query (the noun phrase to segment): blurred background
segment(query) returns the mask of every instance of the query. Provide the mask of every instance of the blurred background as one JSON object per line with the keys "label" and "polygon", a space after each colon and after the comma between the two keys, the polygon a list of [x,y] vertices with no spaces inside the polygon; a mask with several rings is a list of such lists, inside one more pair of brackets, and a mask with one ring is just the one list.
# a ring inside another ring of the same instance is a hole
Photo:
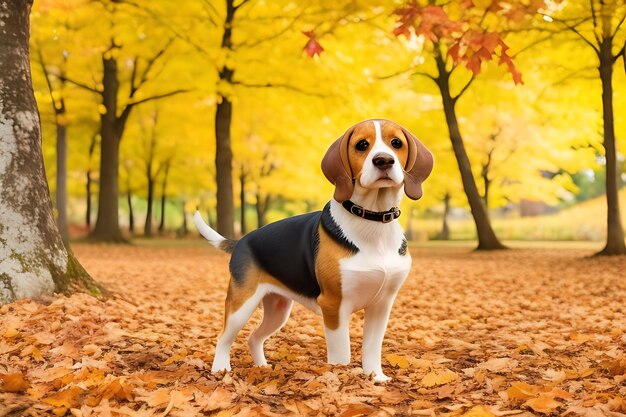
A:
{"label": "blurred background", "polygon": [[622,1],[501,1],[479,0],[401,2],[249,0],[36,0],[31,15],[31,55],[34,87],[42,120],[45,166],[60,227],[65,238],[90,236],[95,240],[120,241],[137,236],[183,237],[195,231],[189,221],[196,208],[223,234],[236,237],[277,219],[319,209],[331,198],[333,189],[321,173],[320,161],[329,145],[352,125],[366,118],[391,118],[413,132],[435,155],[435,168],[419,201],[403,201],[401,221],[410,240],[473,240],[482,228],[487,243],[490,228],[500,240],[607,240],[607,189],[621,200],[621,213],[611,199],[614,230],[616,217],[625,222],[626,76],[624,57],[626,4]]}

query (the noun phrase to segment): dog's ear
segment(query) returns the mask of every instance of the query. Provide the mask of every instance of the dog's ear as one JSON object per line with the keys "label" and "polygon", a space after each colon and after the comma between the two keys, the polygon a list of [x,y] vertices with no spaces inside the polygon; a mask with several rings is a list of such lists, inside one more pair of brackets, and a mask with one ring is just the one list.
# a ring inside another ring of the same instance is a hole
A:
{"label": "dog's ear", "polygon": [[430,174],[433,168],[434,160],[432,153],[412,134],[404,128],[402,128],[409,145],[409,153],[405,167],[404,190],[407,196],[413,200],[417,200],[421,198],[423,193],[422,184]]}
{"label": "dog's ear", "polygon": [[326,178],[335,186],[334,199],[341,203],[346,200],[350,199],[352,195],[354,187],[351,169],[348,159],[348,148],[350,138],[354,129],[352,127],[341,137],[331,144],[322,160],[321,167]]}

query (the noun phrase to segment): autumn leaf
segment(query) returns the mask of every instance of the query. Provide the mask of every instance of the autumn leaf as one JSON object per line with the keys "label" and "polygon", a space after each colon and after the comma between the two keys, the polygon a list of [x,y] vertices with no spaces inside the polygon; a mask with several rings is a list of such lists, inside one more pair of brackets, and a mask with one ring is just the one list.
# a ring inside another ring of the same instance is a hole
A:
{"label": "autumn leaf", "polygon": [[409,361],[404,357],[400,355],[396,354],[386,354],[385,357],[387,359],[391,366],[394,366],[403,369],[407,369],[409,366]]}
{"label": "autumn leaf", "polygon": [[182,348],[175,354],[170,357],[161,364],[164,366],[169,365],[175,362],[181,361],[187,357],[188,353],[187,349],[183,348]]}
{"label": "autumn leaf", "polygon": [[312,31],[301,32],[309,39],[303,49],[307,54],[311,58],[315,56],[315,55],[320,56],[324,49],[318,41],[317,41],[315,33]]}
{"label": "autumn leaf", "polygon": [[23,373],[13,373],[9,374],[0,374],[0,380],[2,383],[0,386],[0,392],[20,392],[24,391],[30,387],[30,384],[24,378]]}
{"label": "autumn leaf", "polygon": [[83,389],[77,386],[73,386],[58,392],[42,399],[42,401],[46,403],[54,406],[58,408],[72,408],[77,406],[80,404],[82,395],[84,391]]}
{"label": "autumn leaf", "polygon": [[536,386],[531,385],[525,382],[512,382],[511,387],[506,390],[507,395],[509,399],[520,400],[524,400],[535,397],[539,390]]}
{"label": "autumn leaf", "polygon": [[530,399],[523,404],[527,406],[538,412],[545,414],[549,414],[553,412],[557,408],[562,404],[555,400],[553,396],[548,394],[543,394],[535,398]]}
{"label": "autumn leaf", "polygon": [[423,386],[430,387],[446,384],[451,382],[457,379],[458,375],[454,372],[450,370],[446,369],[444,370],[440,370],[432,371],[425,375],[421,381]]}
{"label": "autumn leaf", "polygon": [[495,417],[495,414],[494,414],[485,407],[483,406],[476,406],[461,415],[463,417]]}

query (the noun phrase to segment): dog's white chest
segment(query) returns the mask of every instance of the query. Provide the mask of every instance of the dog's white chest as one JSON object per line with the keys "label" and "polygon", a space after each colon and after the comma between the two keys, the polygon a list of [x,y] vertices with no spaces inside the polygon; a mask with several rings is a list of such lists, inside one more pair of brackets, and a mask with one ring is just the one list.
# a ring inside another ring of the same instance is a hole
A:
{"label": "dog's white chest", "polygon": [[400,255],[397,248],[389,250],[379,254],[363,251],[350,258],[343,259],[340,263],[342,294],[342,304],[346,303],[351,306],[353,311],[362,309],[382,298],[392,296],[402,284],[408,275],[411,265],[411,258],[409,254]]}

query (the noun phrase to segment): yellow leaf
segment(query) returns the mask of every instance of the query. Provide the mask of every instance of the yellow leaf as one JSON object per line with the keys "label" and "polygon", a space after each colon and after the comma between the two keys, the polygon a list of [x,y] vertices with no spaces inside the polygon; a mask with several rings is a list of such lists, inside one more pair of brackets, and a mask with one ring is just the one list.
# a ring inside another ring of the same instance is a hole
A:
{"label": "yellow leaf", "polygon": [[169,365],[175,362],[177,362],[185,358],[187,358],[186,357],[188,353],[186,349],[182,348],[174,355],[173,355],[162,363],[163,366]]}
{"label": "yellow leaf", "polygon": [[459,377],[457,374],[450,370],[446,369],[441,371],[432,371],[425,375],[422,380],[422,384],[427,387],[432,387],[434,386],[446,384],[455,380]]}
{"label": "yellow leaf", "polygon": [[65,390],[61,391],[42,399],[42,402],[49,404],[58,408],[74,408],[80,404],[80,398],[83,394],[83,390],[77,386],[73,386]]}
{"label": "yellow leaf", "polygon": [[5,331],[4,336],[6,338],[12,338],[17,336],[20,334],[18,330],[12,327],[10,327]]}
{"label": "yellow leaf", "polygon": [[462,417],[495,417],[495,415],[488,410],[488,409],[483,406],[476,406],[474,407],[463,414],[462,413]]}
{"label": "yellow leaf", "polygon": [[398,367],[402,369],[406,369],[409,367],[409,363],[407,359],[405,357],[395,354],[389,354],[385,355],[386,360],[387,359],[391,366],[393,366]]}
{"label": "yellow leaf", "polygon": [[507,389],[506,392],[509,399],[518,400],[526,400],[535,396],[538,392],[538,388],[529,384],[525,382],[513,382],[510,388]]}
{"label": "yellow leaf", "polygon": [[548,414],[553,411],[561,405],[561,403],[555,400],[553,396],[547,394],[543,394],[538,397],[530,399],[523,404],[528,406],[537,412]]}
{"label": "yellow leaf", "polygon": [[25,380],[22,373],[13,373],[11,374],[0,374],[0,381],[2,381],[2,385],[0,385],[0,392],[18,392],[23,391],[29,388],[30,384]]}

